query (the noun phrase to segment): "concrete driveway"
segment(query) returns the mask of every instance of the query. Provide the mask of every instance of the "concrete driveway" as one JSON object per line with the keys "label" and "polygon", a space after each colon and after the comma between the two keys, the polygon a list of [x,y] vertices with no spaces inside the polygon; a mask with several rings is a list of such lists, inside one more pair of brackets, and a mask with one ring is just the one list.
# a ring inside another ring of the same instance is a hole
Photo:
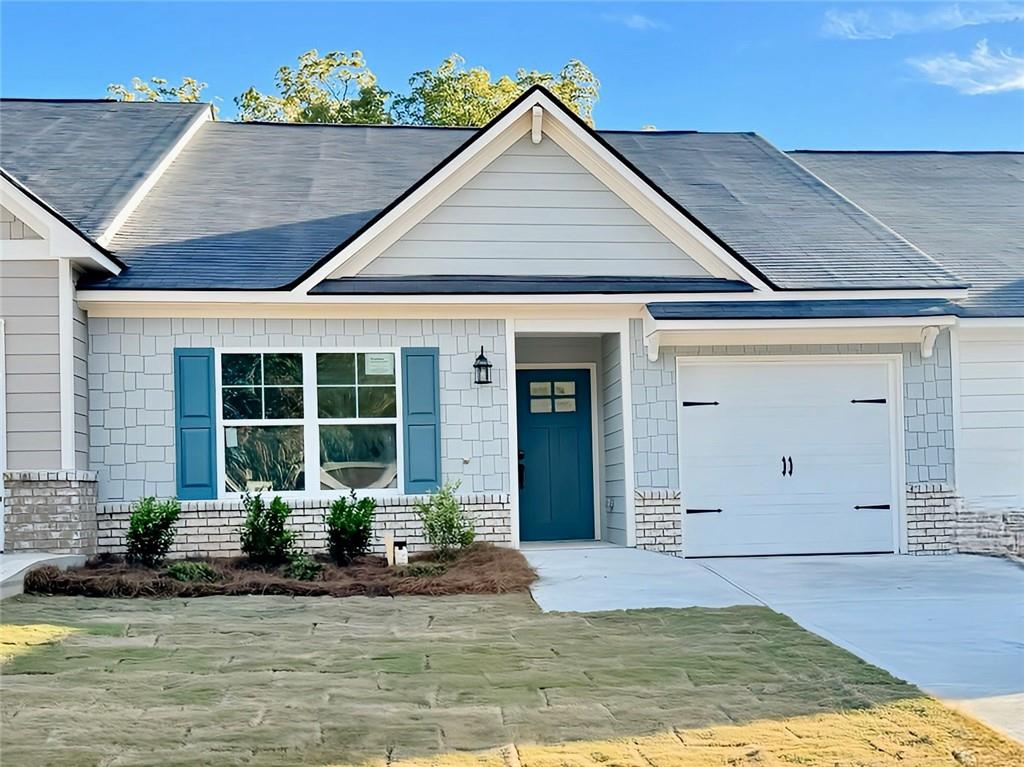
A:
{"label": "concrete driveway", "polygon": [[525,551],[541,578],[532,593],[544,610],[589,611],[655,607],[719,607],[734,604],[762,604],[790,616],[800,625],[1024,742],[1024,568],[1004,560],[963,555],[928,557],[880,555],[683,560],[631,549],[593,549]]}

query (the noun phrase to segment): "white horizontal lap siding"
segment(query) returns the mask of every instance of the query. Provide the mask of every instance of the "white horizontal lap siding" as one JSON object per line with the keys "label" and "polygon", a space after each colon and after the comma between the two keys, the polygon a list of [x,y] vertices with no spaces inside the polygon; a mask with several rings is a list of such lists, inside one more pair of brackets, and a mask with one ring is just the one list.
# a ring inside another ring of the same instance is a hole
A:
{"label": "white horizontal lap siding", "polygon": [[73,364],[74,378],[74,422],[75,468],[85,470],[89,469],[88,400],[88,330],[86,313],[76,301],[73,306],[74,339],[73,344],[74,360]]}
{"label": "white horizontal lap siding", "polygon": [[602,409],[603,448],[602,461],[603,503],[602,508],[602,538],[622,546],[626,544],[626,509],[624,431],[622,396],[622,379],[620,347],[621,342],[618,334],[605,334],[602,338]]}
{"label": "white horizontal lap siding", "polygon": [[961,429],[958,453],[960,490],[968,505],[995,509],[1024,507],[1024,338],[998,340],[966,339],[960,341],[960,411]]}
{"label": "white horizontal lap siding", "polygon": [[648,275],[653,276],[708,276],[706,271],[679,249],[549,138],[536,145],[524,136],[362,270],[362,275],[385,276],[464,274],[531,276],[583,275],[594,276]]}
{"label": "white horizontal lap siding", "polygon": [[0,316],[4,317],[7,435],[7,469],[61,469],[60,436],[60,389],[58,267],[56,261],[0,260]]}

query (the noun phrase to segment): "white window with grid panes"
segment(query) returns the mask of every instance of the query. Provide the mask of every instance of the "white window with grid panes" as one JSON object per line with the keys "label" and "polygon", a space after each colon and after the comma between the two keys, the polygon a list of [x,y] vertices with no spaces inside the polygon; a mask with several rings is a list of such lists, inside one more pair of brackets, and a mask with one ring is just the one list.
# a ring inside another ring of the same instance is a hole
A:
{"label": "white window with grid panes", "polygon": [[294,351],[220,351],[218,370],[220,492],[227,497],[248,492],[328,494],[356,489],[385,494],[398,492],[401,467],[400,390],[399,355],[396,350],[316,350]]}

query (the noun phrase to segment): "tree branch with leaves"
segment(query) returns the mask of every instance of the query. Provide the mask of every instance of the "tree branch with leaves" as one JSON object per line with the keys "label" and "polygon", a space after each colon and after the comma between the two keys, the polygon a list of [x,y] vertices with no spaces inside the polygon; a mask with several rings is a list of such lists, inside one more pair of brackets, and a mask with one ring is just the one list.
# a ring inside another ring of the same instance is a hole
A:
{"label": "tree branch with leaves", "polygon": [[[275,77],[276,93],[262,93],[253,86],[235,98],[239,120],[296,123],[330,123],[391,124],[473,127],[485,125],[530,87],[542,84],[588,124],[593,125],[593,108],[599,96],[600,83],[592,71],[579,59],[572,59],[557,73],[521,69],[494,79],[485,67],[466,68],[464,59],[454,52],[435,68],[413,73],[408,94],[396,94],[383,89],[360,51],[334,51],[321,55],[315,48],[299,55],[297,67],[281,66]],[[128,100],[197,102],[206,84],[186,77],[179,86],[168,86],[165,79],[152,78],[148,84],[135,77],[130,88],[116,83],[107,87],[113,98]]]}

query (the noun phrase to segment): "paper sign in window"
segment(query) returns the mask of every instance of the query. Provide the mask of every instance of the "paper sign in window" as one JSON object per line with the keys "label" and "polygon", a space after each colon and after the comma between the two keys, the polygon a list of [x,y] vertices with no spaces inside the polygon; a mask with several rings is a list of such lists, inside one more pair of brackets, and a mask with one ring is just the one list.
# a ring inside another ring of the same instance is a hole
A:
{"label": "paper sign in window", "polygon": [[551,382],[530,382],[530,396],[550,396],[552,392],[551,389]]}
{"label": "paper sign in window", "polygon": [[575,395],[575,382],[571,381],[559,381],[554,383],[554,394],[557,396],[571,396]]}
{"label": "paper sign in window", "polygon": [[364,373],[369,376],[389,376],[394,374],[394,355],[389,353],[365,353]]}
{"label": "paper sign in window", "polygon": [[555,412],[576,412],[576,401],[574,397],[572,398],[555,398]]}

